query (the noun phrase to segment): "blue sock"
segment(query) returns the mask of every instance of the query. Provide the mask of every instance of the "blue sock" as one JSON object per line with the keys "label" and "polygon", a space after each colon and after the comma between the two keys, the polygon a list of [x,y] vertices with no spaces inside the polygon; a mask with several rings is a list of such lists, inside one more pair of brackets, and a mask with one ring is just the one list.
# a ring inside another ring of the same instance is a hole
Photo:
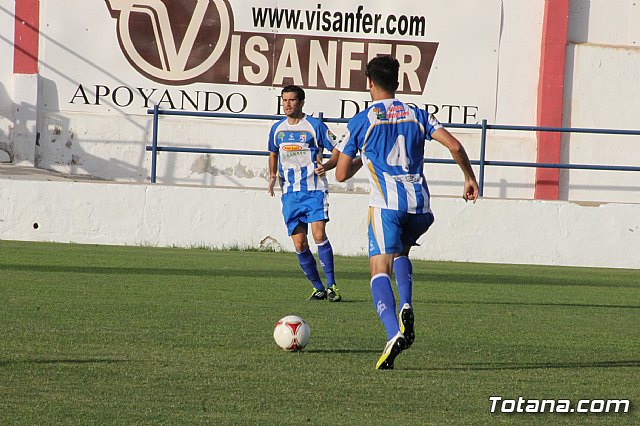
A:
{"label": "blue sock", "polygon": [[318,249],[318,256],[323,270],[327,280],[327,288],[335,284],[334,269],[334,259],[332,247],[328,239],[323,242],[317,245]]}
{"label": "blue sock", "polygon": [[400,256],[394,260],[394,272],[398,290],[398,294],[401,308],[405,304],[412,305],[412,264],[409,258],[405,256]]}
{"label": "blue sock", "polygon": [[324,286],[320,278],[315,259],[313,255],[309,249],[308,249],[301,253],[297,253],[298,259],[301,267],[304,273],[311,282],[315,288],[319,290],[323,290]]}
{"label": "blue sock", "polygon": [[395,305],[395,297],[391,285],[391,281],[388,275],[382,273],[374,276],[371,280],[371,288],[374,306],[386,330],[388,340],[394,337],[399,331],[399,327],[398,320],[396,316]]}

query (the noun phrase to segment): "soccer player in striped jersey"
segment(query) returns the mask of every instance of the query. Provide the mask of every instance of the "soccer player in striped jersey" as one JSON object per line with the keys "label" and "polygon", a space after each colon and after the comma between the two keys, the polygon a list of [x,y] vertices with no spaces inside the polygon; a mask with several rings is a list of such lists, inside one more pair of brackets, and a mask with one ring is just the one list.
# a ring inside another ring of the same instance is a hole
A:
{"label": "soccer player in striped jersey", "polygon": [[[434,217],[430,207],[430,196],[423,170],[425,140],[429,141],[434,139],[446,147],[464,174],[463,199],[475,202],[478,195],[478,185],[468,157],[461,143],[444,128],[433,115],[397,100],[394,96],[398,86],[399,62],[391,56],[383,56],[372,59],[367,65],[365,73],[369,80],[369,89],[373,101],[370,107],[356,115],[349,121],[346,132],[338,144],[340,153],[336,168],[337,181],[344,181],[352,176],[362,167],[366,168],[371,187],[368,218],[368,231],[371,278],[370,282],[374,306],[387,332],[387,344],[376,365],[376,369],[393,369],[395,357],[403,350],[411,346],[415,338],[412,299],[412,265],[408,257],[411,248],[433,223]],[[391,284],[391,276],[394,271],[398,292],[400,310],[396,313],[396,302]]]}
{"label": "soccer player in striped jersey", "polygon": [[[336,287],[333,250],[326,233],[326,224],[329,220],[328,209],[328,185],[325,173],[334,168],[337,162],[338,152],[335,146],[336,138],[322,121],[303,113],[305,94],[304,90],[298,86],[290,85],[282,89],[282,97],[283,107],[286,117],[273,125],[270,132],[268,147],[270,152],[269,161],[269,180],[268,191],[271,196],[275,196],[274,187],[279,176],[282,192],[282,211],[288,232],[292,238],[301,268],[314,287],[309,300],[320,300],[327,299],[332,302],[341,302],[341,296]],[[319,274],[315,258],[310,249],[307,236],[309,223],[318,251],[318,256],[327,281],[326,289]],[[326,163],[322,162],[324,148],[333,155]]]}

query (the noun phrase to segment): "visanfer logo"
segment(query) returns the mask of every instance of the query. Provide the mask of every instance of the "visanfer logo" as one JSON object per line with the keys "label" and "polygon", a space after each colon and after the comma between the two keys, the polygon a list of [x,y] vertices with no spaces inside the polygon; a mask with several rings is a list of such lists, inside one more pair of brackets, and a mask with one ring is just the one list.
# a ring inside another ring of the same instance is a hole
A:
{"label": "visanfer logo", "polygon": [[[116,28],[121,49],[130,64],[144,76],[156,82],[173,85],[184,85],[197,82],[219,84],[280,87],[293,84],[312,89],[358,91],[368,91],[367,81],[363,71],[367,62],[376,55],[391,54],[400,61],[398,93],[423,94],[438,46],[437,42],[416,40],[372,39],[366,34],[365,25],[374,15],[363,13],[361,5],[356,12],[340,12],[363,21],[364,38],[346,38],[342,36],[317,36],[297,27],[296,32],[246,32],[234,30],[232,0],[105,0],[111,14],[117,21]],[[307,10],[308,15],[318,19],[318,10]],[[245,2],[236,13],[249,12]]]}
{"label": "visanfer logo", "polygon": [[[117,20],[118,37],[122,48],[130,63],[141,71],[145,76],[165,81],[183,82],[195,79],[210,69],[222,55],[228,43],[232,28],[230,11],[224,0],[197,0],[189,21],[183,20],[190,14],[184,11],[186,2],[171,2],[166,4],[160,0],[105,0],[112,14]],[[169,7],[180,9],[170,11]],[[206,39],[206,43],[197,42]],[[212,47],[209,52],[205,47]]]}

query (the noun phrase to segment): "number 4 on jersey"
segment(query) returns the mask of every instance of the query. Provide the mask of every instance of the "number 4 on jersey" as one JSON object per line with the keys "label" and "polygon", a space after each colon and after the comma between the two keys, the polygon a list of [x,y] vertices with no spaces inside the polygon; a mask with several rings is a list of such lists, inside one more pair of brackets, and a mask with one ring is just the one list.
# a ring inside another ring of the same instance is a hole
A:
{"label": "number 4 on jersey", "polygon": [[391,166],[401,166],[405,172],[409,171],[409,160],[407,156],[405,139],[403,135],[399,135],[396,140],[386,159],[388,164]]}

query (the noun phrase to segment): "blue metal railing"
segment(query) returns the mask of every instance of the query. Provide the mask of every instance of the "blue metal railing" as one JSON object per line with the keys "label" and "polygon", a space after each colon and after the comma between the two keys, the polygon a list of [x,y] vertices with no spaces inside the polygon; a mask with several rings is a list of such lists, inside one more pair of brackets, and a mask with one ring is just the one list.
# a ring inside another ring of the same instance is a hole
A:
{"label": "blue metal railing", "polygon": [[[470,160],[471,164],[479,166],[478,184],[479,188],[479,196],[483,197],[484,187],[484,178],[486,166],[570,169],[611,171],[631,171],[640,172],[640,166],[623,166],[580,164],[547,163],[500,161],[485,160],[487,130],[535,131],[540,132],[581,133],[617,135],[640,135],[640,130],[601,129],[504,125],[489,125],[485,119],[479,124],[442,123],[446,128],[475,129],[481,129],[480,160]],[[146,147],[146,151],[151,151],[152,155],[151,170],[151,182],[156,184],[157,152],[197,153],[243,155],[265,156],[269,155],[269,151],[261,151],[197,148],[158,146],[158,121],[160,115],[219,118],[248,119],[278,121],[284,116],[274,115],[240,114],[226,113],[160,110],[157,105],[152,109],[148,109],[147,113],[153,115],[152,145]],[[350,119],[340,118],[326,118],[321,111],[318,117],[326,123],[347,123]],[[445,159],[425,158],[424,162],[436,164],[456,164],[453,159]]]}

